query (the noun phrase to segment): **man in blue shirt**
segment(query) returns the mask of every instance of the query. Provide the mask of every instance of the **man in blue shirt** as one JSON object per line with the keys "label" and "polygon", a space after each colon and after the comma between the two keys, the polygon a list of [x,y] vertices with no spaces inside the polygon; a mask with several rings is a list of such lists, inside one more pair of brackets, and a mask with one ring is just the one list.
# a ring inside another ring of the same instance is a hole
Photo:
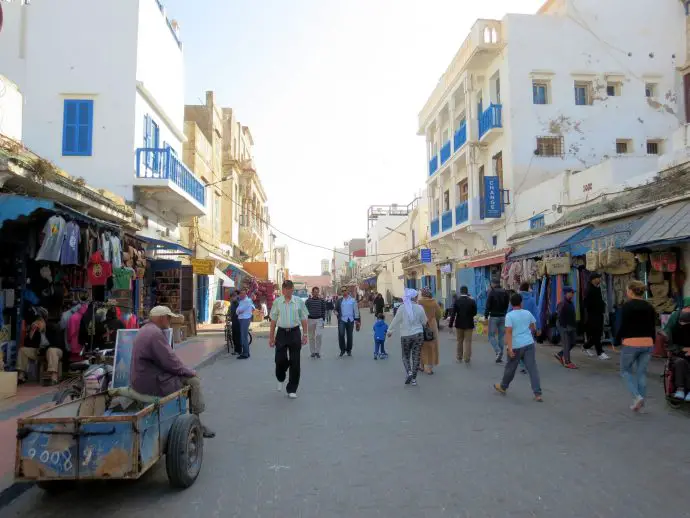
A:
{"label": "man in blue shirt", "polygon": [[504,395],[514,378],[519,362],[523,361],[529,375],[535,401],[543,402],[538,370],[536,363],[536,355],[534,337],[536,330],[536,319],[531,312],[522,308],[522,296],[518,294],[513,294],[510,300],[513,310],[506,315],[505,325],[506,331],[505,337],[508,360],[506,364],[502,381],[494,385],[495,390]]}
{"label": "man in blue shirt", "polygon": [[238,359],[247,359],[250,357],[249,344],[249,329],[255,307],[252,301],[247,295],[246,290],[242,289],[239,294],[239,303],[236,311],[240,329],[240,339],[242,346],[242,352],[238,357]]}
{"label": "man in blue shirt", "polygon": [[342,297],[336,303],[335,308],[335,312],[338,319],[338,334],[341,358],[347,353],[348,356],[352,356],[353,336],[353,329],[360,330],[361,320],[357,301],[351,296],[347,287],[342,287]]}

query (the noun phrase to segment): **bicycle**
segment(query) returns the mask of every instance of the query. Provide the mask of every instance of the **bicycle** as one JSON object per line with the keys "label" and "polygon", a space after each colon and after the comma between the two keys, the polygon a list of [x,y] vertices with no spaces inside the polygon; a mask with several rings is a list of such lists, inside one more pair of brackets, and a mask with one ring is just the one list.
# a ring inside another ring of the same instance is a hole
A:
{"label": "bicycle", "polygon": [[[227,353],[232,355],[234,351],[234,345],[232,333],[232,323],[230,318],[228,317],[225,324],[225,337]],[[248,344],[251,345],[253,341],[253,337],[251,331],[252,330],[248,330]]]}

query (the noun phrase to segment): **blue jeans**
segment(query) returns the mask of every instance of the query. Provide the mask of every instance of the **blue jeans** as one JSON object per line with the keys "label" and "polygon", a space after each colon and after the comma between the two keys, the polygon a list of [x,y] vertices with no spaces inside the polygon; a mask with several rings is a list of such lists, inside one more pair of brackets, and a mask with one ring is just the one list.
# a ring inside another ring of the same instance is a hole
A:
{"label": "blue jeans", "polygon": [[383,354],[381,355],[385,355],[387,354],[385,348],[385,339],[375,339],[375,349],[374,354],[376,355]]}
{"label": "blue jeans", "polygon": [[489,317],[489,327],[488,331],[490,343],[494,351],[497,356],[503,356],[504,347],[505,325],[505,317]]}
{"label": "blue jeans", "polygon": [[[645,399],[647,390],[647,372],[653,347],[637,347],[623,346],[621,354],[621,375],[627,384],[630,391],[634,398],[640,396]],[[635,373],[632,372],[635,367]]]}
{"label": "blue jeans", "polygon": [[249,341],[248,336],[251,319],[239,319],[240,331],[240,342],[242,346],[242,355],[248,357],[250,356],[249,345]]}
{"label": "blue jeans", "polygon": [[338,329],[338,333],[339,345],[341,353],[350,352],[352,351],[353,343],[353,330],[355,325],[355,321],[347,321],[339,320]]}

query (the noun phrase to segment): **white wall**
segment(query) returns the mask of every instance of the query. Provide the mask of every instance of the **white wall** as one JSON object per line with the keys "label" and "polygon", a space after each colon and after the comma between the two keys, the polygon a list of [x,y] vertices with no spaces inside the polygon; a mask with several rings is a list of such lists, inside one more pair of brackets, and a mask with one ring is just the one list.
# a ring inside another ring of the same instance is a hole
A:
{"label": "white wall", "polygon": [[18,141],[22,141],[22,120],[23,98],[16,84],[0,74],[0,134]]}
{"label": "white wall", "polygon": [[391,232],[385,227],[396,228],[400,223],[406,219],[406,216],[394,215],[386,215],[378,218],[373,226],[368,230],[366,244],[366,253],[365,264],[372,264],[385,259],[381,257],[377,257],[377,254],[380,253],[380,242],[381,238]]}

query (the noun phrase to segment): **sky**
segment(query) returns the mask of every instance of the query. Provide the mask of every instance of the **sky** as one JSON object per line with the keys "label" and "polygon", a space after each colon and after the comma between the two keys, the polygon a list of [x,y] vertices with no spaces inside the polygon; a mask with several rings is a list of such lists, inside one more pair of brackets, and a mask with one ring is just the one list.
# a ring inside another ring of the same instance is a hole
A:
{"label": "sky", "polygon": [[[185,59],[186,103],[203,105],[206,90],[215,90],[218,104],[235,109],[239,121],[252,129],[255,163],[267,194],[271,223],[278,243],[288,244],[291,274],[319,275],[321,259],[332,257],[332,248],[350,239],[366,237],[368,206],[380,204],[409,204],[424,186],[426,175],[425,137],[417,136],[417,115],[477,18],[502,18],[505,13],[535,13],[544,0],[423,0],[164,0],[169,17],[179,20]],[[299,243],[293,237],[325,248],[318,248]]]}

